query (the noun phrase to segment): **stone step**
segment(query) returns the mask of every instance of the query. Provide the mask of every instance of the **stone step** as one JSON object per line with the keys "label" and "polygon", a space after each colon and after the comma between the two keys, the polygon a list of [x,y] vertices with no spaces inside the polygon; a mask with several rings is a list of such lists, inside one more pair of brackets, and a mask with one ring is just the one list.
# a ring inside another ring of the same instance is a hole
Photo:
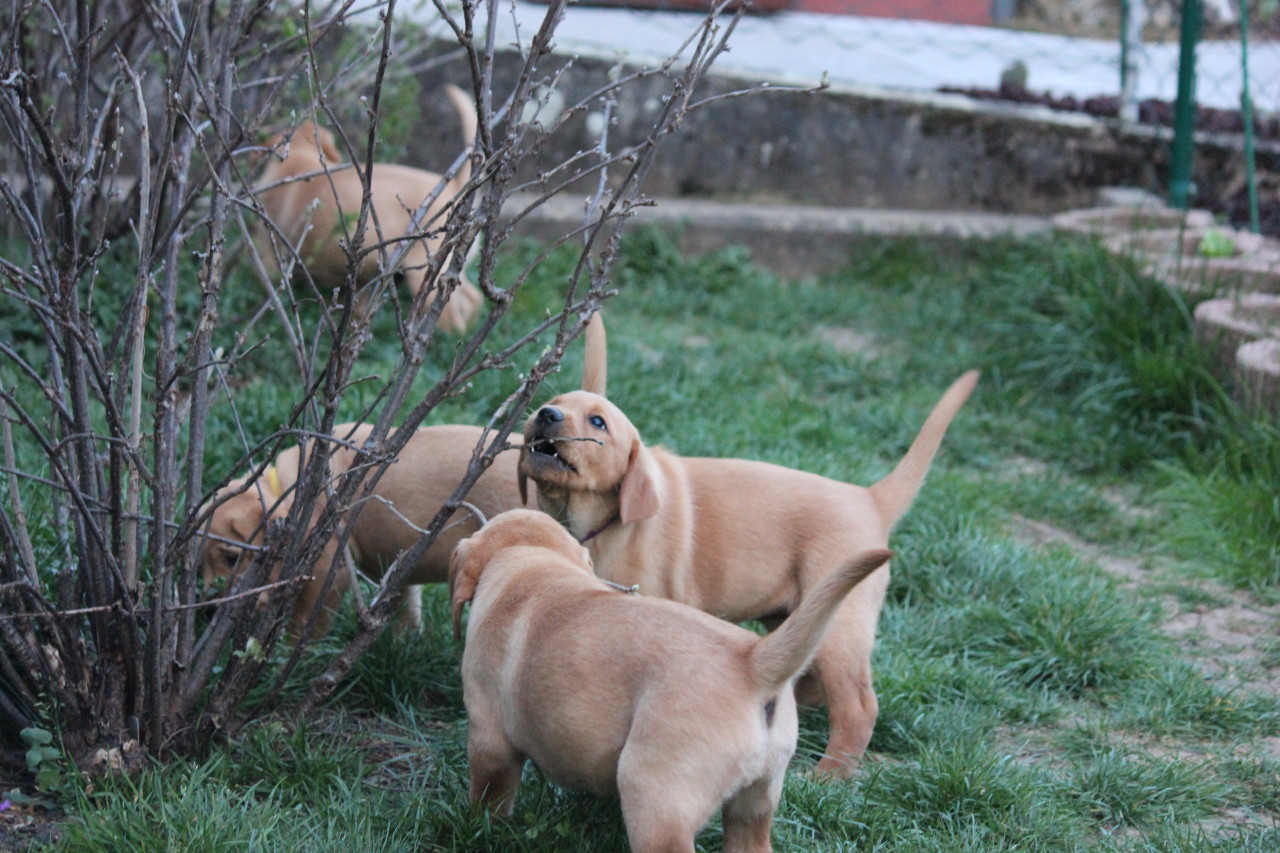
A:
{"label": "stone step", "polygon": [[1149,204],[1080,209],[1053,217],[1055,232],[1094,236],[1114,253],[1134,257],[1143,270],[1173,287],[1193,293],[1225,293],[1198,304],[1193,317],[1198,340],[1212,352],[1218,375],[1231,384],[1238,401],[1252,409],[1280,417],[1280,241],[1216,224],[1207,210],[1182,211]]}
{"label": "stone step", "polygon": [[1280,338],[1262,338],[1242,345],[1237,352],[1237,383],[1243,395],[1243,402],[1253,410],[1267,414],[1280,420]]}
{"label": "stone step", "polygon": [[[922,234],[930,237],[971,238],[1048,234],[1050,225],[1046,217],[983,213],[825,207],[680,198],[658,198],[635,210],[634,222],[670,228],[683,252],[697,255],[735,245],[749,246],[753,261],[783,276],[800,277],[830,273],[850,264],[858,238]],[[545,240],[558,238],[583,223],[585,203],[560,196],[549,200],[520,221],[516,234]],[[527,207],[531,199],[516,196],[504,210],[504,217],[514,218],[516,212]]]}
{"label": "stone step", "polygon": [[1280,335],[1280,296],[1272,294],[1247,293],[1236,296],[1211,299],[1201,303],[1195,308],[1194,319],[1197,336],[1201,343],[1215,353],[1215,360],[1222,372],[1229,372],[1235,368],[1237,351],[1245,344],[1261,339]]}
{"label": "stone step", "polygon": [[1053,217],[1055,232],[1082,234],[1095,237],[1116,254],[1137,256],[1146,272],[1178,288],[1191,291],[1248,291],[1280,293],[1280,242],[1252,233],[1215,224],[1213,216],[1205,210],[1182,211],[1154,205],[1092,208],[1072,211]]}

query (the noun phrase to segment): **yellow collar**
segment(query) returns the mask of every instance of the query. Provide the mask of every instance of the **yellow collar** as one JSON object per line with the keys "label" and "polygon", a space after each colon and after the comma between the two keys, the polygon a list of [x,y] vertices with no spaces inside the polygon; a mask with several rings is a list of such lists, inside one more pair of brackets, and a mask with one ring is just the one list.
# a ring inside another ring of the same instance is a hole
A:
{"label": "yellow collar", "polygon": [[267,486],[273,497],[279,498],[281,494],[281,485],[278,473],[275,466],[270,466],[263,472],[266,478]]}

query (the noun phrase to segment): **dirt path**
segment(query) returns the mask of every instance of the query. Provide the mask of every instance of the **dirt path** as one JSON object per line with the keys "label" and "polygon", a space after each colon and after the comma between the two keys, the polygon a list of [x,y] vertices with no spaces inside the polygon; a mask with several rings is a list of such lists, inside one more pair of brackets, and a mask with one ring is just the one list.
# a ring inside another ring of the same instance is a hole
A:
{"label": "dirt path", "polygon": [[[1161,628],[1178,643],[1185,655],[1210,678],[1226,688],[1238,687],[1256,692],[1280,695],[1280,604],[1265,604],[1250,594],[1209,580],[1176,577],[1160,567],[1147,568],[1137,559],[1118,556],[1063,529],[1044,522],[1015,516],[1011,528],[1015,541],[1037,546],[1057,545],[1065,547],[1113,576],[1124,587],[1148,596],[1152,587],[1175,585],[1194,590],[1195,596],[1180,596],[1164,591],[1157,596],[1166,614]],[[1280,737],[1262,738],[1258,743],[1271,758],[1280,760]]]}

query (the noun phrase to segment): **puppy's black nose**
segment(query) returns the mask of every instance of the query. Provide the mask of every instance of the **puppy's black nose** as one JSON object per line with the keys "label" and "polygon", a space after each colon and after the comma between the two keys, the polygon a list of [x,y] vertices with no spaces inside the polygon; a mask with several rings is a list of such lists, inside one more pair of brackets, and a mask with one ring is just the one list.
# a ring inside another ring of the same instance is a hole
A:
{"label": "puppy's black nose", "polygon": [[546,424],[558,423],[563,421],[564,415],[562,411],[554,407],[547,406],[542,408],[538,413],[537,419],[539,423]]}

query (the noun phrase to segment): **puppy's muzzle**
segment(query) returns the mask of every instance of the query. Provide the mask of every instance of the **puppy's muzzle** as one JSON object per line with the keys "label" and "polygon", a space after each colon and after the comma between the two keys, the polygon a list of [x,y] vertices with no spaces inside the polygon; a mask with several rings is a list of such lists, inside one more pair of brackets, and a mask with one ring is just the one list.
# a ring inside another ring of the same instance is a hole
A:
{"label": "puppy's muzzle", "polygon": [[530,462],[537,462],[543,465],[577,472],[575,468],[559,452],[559,441],[563,438],[558,434],[563,430],[565,416],[562,410],[552,406],[546,406],[538,411],[526,432],[525,444]]}

